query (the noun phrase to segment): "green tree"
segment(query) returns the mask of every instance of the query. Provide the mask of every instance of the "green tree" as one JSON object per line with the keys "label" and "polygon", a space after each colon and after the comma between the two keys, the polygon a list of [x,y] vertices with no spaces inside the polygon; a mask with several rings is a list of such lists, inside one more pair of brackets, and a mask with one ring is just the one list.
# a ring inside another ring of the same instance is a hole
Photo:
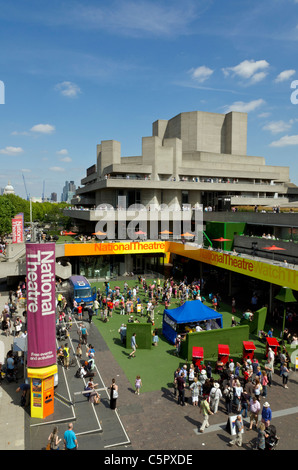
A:
{"label": "green tree", "polygon": [[11,201],[7,198],[5,196],[1,196],[0,199],[0,235],[11,233],[12,229],[11,219],[13,218],[16,213],[15,208]]}

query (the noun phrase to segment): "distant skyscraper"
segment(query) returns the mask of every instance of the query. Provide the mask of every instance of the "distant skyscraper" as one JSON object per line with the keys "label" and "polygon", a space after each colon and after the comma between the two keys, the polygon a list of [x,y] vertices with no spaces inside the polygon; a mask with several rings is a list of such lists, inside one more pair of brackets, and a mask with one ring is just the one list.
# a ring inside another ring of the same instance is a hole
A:
{"label": "distant skyscraper", "polygon": [[51,192],[51,201],[53,202],[57,202],[57,193],[53,192],[52,194]]}
{"label": "distant skyscraper", "polygon": [[65,184],[64,188],[63,186],[63,191],[61,195],[61,202],[66,202],[70,203],[74,195],[76,190],[76,186],[74,183],[74,181],[66,181]]}

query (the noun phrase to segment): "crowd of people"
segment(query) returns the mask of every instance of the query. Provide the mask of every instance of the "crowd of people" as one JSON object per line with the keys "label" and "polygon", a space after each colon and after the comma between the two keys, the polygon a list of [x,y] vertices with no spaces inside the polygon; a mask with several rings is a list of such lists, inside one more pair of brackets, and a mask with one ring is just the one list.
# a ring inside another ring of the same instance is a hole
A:
{"label": "crowd of people", "polygon": [[[289,359],[286,347],[282,346],[278,355],[269,347],[265,364],[261,366],[257,359],[243,359],[242,363],[235,362],[230,357],[225,364],[219,357],[213,371],[210,362],[205,366],[203,361],[198,361],[194,359],[190,365],[185,364],[174,371],[173,395],[177,398],[178,405],[185,406],[189,404],[199,408],[203,418],[200,428],[201,434],[209,425],[209,416],[222,411],[229,415],[235,415],[236,439],[231,441],[231,445],[235,444],[241,447],[243,434],[245,428],[243,420],[247,418],[249,422],[248,431],[254,429],[258,432],[257,443],[257,449],[264,450],[268,444],[268,438],[272,439],[272,412],[268,398],[268,389],[273,386],[273,377],[274,371],[280,378],[280,383],[286,390],[290,371],[288,363]],[[278,439],[275,434],[273,441],[276,445]]]}
{"label": "crowd of people", "polygon": [[[286,329],[282,334],[280,351],[277,356],[269,347],[267,360],[263,366],[256,359],[234,362],[232,358],[225,364],[218,361],[213,370],[211,363],[198,365],[194,362],[176,369],[174,375],[174,395],[181,406],[191,404],[199,409],[202,416],[200,432],[204,432],[209,425],[209,416],[224,410],[228,415],[237,414],[236,426],[238,436],[232,443],[241,446],[244,427],[242,419],[249,418],[248,431],[254,429],[258,430],[258,447],[264,449],[272,418],[272,412],[268,398],[268,390],[273,384],[272,375],[276,372],[284,389],[288,389],[289,364],[290,358],[285,344],[298,344],[297,336]],[[205,300],[201,293],[204,280],[195,279],[189,283],[186,276],[180,283],[171,278],[163,280],[159,278],[150,282],[140,275],[138,279],[132,286],[125,281],[123,287],[111,287],[110,282],[105,282],[103,289],[98,289],[96,299],[89,309],[92,313],[89,320],[91,323],[93,315],[100,316],[103,321],[108,321],[114,313],[128,316],[128,322],[137,320],[132,317],[137,314],[144,316],[154,327],[154,310],[159,303],[168,308],[173,300],[182,304],[188,300]],[[96,390],[98,384],[94,383],[95,371],[95,350],[88,340],[88,331],[82,318],[85,306],[74,303],[70,309],[64,296],[58,292],[57,301],[57,326],[65,326],[67,332],[64,344],[57,349],[57,356],[65,368],[69,369],[69,349],[67,338],[73,324],[73,317],[76,313],[78,320],[78,341],[76,355],[81,364],[77,377],[87,379],[87,385],[83,391],[89,402],[95,405],[100,404],[100,396]],[[7,321],[14,325],[14,335],[26,334],[26,310],[23,311],[24,323],[17,314],[22,304],[21,300],[26,294],[26,285],[22,282],[15,291],[10,291],[8,301],[2,313],[2,327],[4,334],[12,334],[11,328],[6,328]],[[113,378],[109,387],[110,399],[110,409],[117,410],[118,386]],[[215,310],[220,308],[221,299],[219,294],[210,294],[209,298]],[[135,381],[135,392],[138,396],[143,383],[139,374]],[[54,447],[59,448],[61,440],[57,440],[54,430],[49,439]],[[137,344],[134,334],[131,345],[132,351],[128,357],[135,357]],[[125,344],[126,327],[124,322],[119,329],[121,340]],[[153,344],[158,345],[157,329],[153,329]],[[28,396],[22,384],[19,388],[24,396]],[[236,304],[232,300],[232,312],[236,313]],[[273,332],[271,328],[264,336],[272,336]],[[9,357],[8,364],[11,367],[13,358]]]}

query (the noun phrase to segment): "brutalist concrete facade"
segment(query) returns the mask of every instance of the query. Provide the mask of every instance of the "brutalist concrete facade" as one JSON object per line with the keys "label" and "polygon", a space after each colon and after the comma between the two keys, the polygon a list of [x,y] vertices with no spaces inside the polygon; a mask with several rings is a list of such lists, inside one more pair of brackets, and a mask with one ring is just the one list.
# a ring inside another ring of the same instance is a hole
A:
{"label": "brutalist concrete facade", "polygon": [[88,208],[103,204],[110,204],[116,209],[119,196],[126,196],[128,205],[139,203],[147,207],[150,204],[177,204],[182,208],[184,204],[211,206],[220,210],[226,203],[230,206],[244,205],[273,206],[288,204],[289,167],[266,165],[264,157],[247,155],[247,114],[236,112],[221,114],[194,111],[182,113],[168,120],[156,120],[152,126],[152,136],[142,138],[142,155],[131,157],[121,157],[121,143],[114,140],[103,140],[97,147],[96,164],[87,170],[87,176],[81,180],[81,185],[71,203]]}

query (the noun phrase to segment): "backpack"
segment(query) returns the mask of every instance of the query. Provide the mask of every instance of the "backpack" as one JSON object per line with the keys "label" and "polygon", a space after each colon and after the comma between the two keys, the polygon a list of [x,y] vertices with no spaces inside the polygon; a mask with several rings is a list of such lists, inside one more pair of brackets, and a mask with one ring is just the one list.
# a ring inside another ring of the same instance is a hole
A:
{"label": "backpack", "polygon": [[77,378],[81,378],[80,368],[76,371],[75,376]]}
{"label": "backpack", "polygon": [[63,349],[63,355],[64,357],[68,357],[68,353],[66,349]]}

